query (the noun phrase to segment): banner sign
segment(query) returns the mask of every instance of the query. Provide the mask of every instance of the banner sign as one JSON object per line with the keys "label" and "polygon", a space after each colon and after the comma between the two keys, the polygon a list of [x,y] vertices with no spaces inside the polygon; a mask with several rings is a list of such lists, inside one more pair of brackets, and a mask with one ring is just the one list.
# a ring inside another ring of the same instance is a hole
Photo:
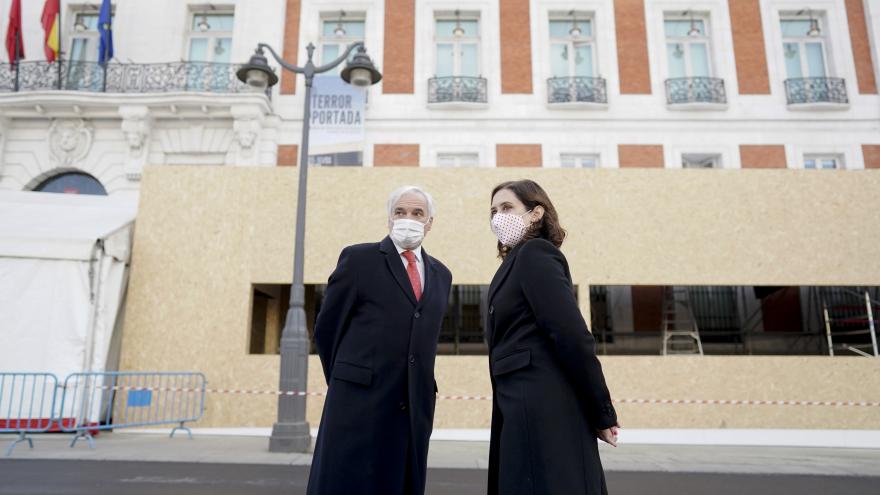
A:
{"label": "banner sign", "polygon": [[336,74],[315,76],[311,95],[309,161],[310,165],[335,166],[363,166],[364,130],[364,118],[366,98],[366,89],[349,85]]}

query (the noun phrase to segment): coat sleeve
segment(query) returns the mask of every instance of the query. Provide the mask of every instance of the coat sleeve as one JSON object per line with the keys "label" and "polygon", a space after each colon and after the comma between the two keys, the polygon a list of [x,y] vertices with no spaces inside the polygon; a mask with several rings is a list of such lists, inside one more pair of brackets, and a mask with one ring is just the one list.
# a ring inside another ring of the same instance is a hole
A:
{"label": "coat sleeve", "polygon": [[349,248],[345,248],[341,253],[336,268],[329,278],[320,311],[317,317],[314,329],[314,337],[316,348],[322,363],[325,379],[329,383],[335,358],[336,351],[348,325],[354,304],[357,299],[357,275]]}
{"label": "coat sleeve", "polygon": [[549,335],[556,353],[565,373],[583,396],[592,423],[598,429],[605,429],[617,425],[617,418],[604,377],[600,363],[595,352],[595,342],[579,309],[567,271],[567,264],[561,252],[548,241],[541,239],[528,241],[522,247],[516,261],[520,274],[521,288],[535,316],[538,327]]}

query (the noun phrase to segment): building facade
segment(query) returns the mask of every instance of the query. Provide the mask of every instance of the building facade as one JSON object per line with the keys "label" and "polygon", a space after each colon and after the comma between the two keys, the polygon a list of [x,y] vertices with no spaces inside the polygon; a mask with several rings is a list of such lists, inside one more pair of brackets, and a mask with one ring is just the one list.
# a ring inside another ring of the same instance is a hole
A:
{"label": "building facade", "polygon": [[[271,44],[289,61],[303,63],[308,43],[315,43],[317,62],[332,60],[348,43],[362,40],[385,78],[369,90],[363,166],[462,166],[790,168],[867,168],[879,166],[877,73],[880,4],[875,0],[829,0],[807,5],[794,0],[692,1],[597,0],[570,2],[551,0],[478,0],[462,3],[428,0],[205,2],[167,0],[154,4],[121,0],[114,5],[115,57],[105,70],[97,62],[97,12],[91,3],[62,2],[62,64],[42,63],[44,34],[39,23],[40,2],[23,5],[25,58],[19,67],[4,65],[0,82],[4,160],[0,188],[27,190],[59,170],[80,169],[98,175],[109,192],[137,189],[137,173],[143,164],[187,164],[290,165],[296,163],[302,117],[302,87],[287,73],[269,99],[251,98],[233,74],[237,65],[246,61],[259,40]],[[81,122],[86,129],[71,133],[90,137],[87,154],[16,157],[54,148],[39,141]],[[10,1],[2,1],[0,11],[8,12]]]}

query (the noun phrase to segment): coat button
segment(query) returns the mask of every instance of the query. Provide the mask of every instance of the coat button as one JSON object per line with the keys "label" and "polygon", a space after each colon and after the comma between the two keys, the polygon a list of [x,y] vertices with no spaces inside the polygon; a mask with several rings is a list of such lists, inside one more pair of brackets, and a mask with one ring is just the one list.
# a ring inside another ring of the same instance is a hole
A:
{"label": "coat button", "polygon": [[414,316],[416,319],[420,318],[420,312],[415,312]]}
{"label": "coat button", "polygon": [[488,311],[490,315],[494,313],[494,306],[492,305],[490,305]]}
{"label": "coat button", "polygon": [[399,405],[400,410],[405,411],[407,409],[407,405],[403,402],[402,401]]}
{"label": "coat button", "polygon": [[409,362],[412,367],[414,365],[416,360],[414,355],[410,355],[409,358]]}

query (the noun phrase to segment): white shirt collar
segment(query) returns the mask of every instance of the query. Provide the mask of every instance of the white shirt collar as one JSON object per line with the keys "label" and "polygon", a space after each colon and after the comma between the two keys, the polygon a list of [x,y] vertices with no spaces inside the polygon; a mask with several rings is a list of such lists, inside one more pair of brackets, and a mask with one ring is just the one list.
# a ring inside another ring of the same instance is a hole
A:
{"label": "white shirt collar", "polygon": [[[410,250],[411,251],[415,254],[416,259],[418,262],[422,262],[422,249],[420,244],[419,246],[414,249]],[[401,254],[407,250],[394,243],[395,246],[400,256]]]}

